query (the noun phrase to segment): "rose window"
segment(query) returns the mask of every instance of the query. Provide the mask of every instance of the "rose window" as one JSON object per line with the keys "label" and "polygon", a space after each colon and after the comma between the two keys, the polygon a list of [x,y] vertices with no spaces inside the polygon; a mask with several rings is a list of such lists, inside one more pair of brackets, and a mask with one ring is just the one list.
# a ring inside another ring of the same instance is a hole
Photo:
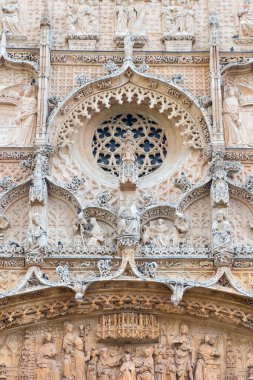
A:
{"label": "rose window", "polygon": [[165,159],[167,154],[167,138],[163,129],[159,126],[157,122],[146,116],[139,114],[118,114],[99,124],[101,125],[95,130],[92,142],[92,151],[98,165],[105,171],[116,176],[119,174],[119,166],[121,162],[120,151],[125,133],[127,129],[131,130],[136,141],[136,157],[139,168],[139,176],[144,176],[159,168]]}

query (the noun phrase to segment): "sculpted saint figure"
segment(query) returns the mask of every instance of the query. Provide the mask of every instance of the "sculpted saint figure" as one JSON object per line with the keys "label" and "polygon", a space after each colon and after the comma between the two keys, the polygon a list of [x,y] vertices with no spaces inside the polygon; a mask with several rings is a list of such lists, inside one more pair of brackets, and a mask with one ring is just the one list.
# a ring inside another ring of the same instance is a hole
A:
{"label": "sculpted saint figure", "polygon": [[[133,133],[131,130],[127,130],[124,135],[123,143],[122,146],[119,151],[121,158],[122,162],[135,162],[136,160],[136,143],[134,138]],[[132,42],[129,40],[132,39],[132,35],[130,32],[126,34],[125,40],[127,40],[127,44],[128,44],[132,46]]]}
{"label": "sculpted saint figure", "polygon": [[149,347],[149,348],[144,349],[144,356],[139,363],[136,363],[136,366],[137,380],[154,380],[154,367],[153,352],[153,348]]}
{"label": "sculpted saint figure", "polygon": [[58,366],[56,360],[57,351],[53,342],[52,336],[50,333],[46,333],[43,343],[42,347],[40,348],[39,355],[37,362],[37,375],[36,379],[39,380],[60,380],[60,375]]}
{"label": "sculpted saint figure", "polygon": [[38,213],[31,213],[30,216],[30,225],[28,231],[28,235],[25,244],[27,250],[34,250],[38,249],[39,250],[45,248],[47,244],[47,237],[46,232],[41,225],[41,221],[40,214]]}
{"label": "sculpted saint figure", "polygon": [[65,334],[63,340],[63,349],[64,353],[63,368],[63,379],[66,380],[71,380],[75,379],[75,345],[76,337],[73,332],[73,325],[68,322],[65,325]]}
{"label": "sculpted saint figure", "polygon": [[216,215],[216,219],[213,223],[212,228],[213,248],[214,252],[218,252],[222,251],[231,250],[232,242],[233,230],[231,225],[229,221],[227,221],[224,212],[221,210],[219,210]]}
{"label": "sculpted saint figure", "polygon": [[167,367],[167,380],[176,380],[176,372],[175,359],[175,355],[173,350],[171,349],[169,350],[168,350]]}
{"label": "sculpted saint figure", "polygon": [[100,246],[100,242],[101,244],[104,240],[103,230],[102,229],[98,223],[96,219],[97,218],[92,217],[91,219],[90,217],[90,223],[92,227],[92,228],[90,232],[91,236],[89,240],[88,241],[88,245],[91,246]]}
{"label": "sculpted saint figure", "polygon": [[122,0],[117,0],[116,5],[116,31],[119,33],[124,33],[127,29],[127,10],[125,6],[123,4]]}
{"label": "sculpted saint figure", "polygon": [[224,100],[223,105],[223,113],[224,127],[226,144],[229,146],[238,146],[243,145],[243,141],[241,133],[241,122],[239,118],[239,112],[240,108],[239,101],[239,91],[232,87],[229,87],[226,91]]}
{"label": "sculpted saint figure", "polygon": [[242,31],[242,35],[245,37],[253,37],[253,15],[251,14],[250,13],[250,0],[244,0],[243,5],[243,9],[241,9],[238,13],[239,20],[241,29]]}
{"label": "sculpted saint figure", "polygon": [[98,351],[93,348],[92,349],[90,355],[90,359],[88,363],[87,370],[87,380],[96,380],[97,376],[97,371],[98,355],[99,355]]}
{"label": "sculpted saint figure", "polygon": [[76,337],[75,340],[74,345],[75,343],[75,354],[74,352],[75,360],[75,379],[85,380],[86,378],[86,361],[90,360],[89,359],[89,355],[85,356],[84,355],[84,346],[83,341],[81,337]]}
{"label": "sculpted saint figure", "polygon": [[136,380],[135,365],[135,364],[132,359],[131,355],[129,352],[125,352],[122,359],[123,362],[120,368],[120,380]]}
{"label": "sculpted saint figure", "polygon": [[176,374],[179,380],[193,380],[193,373],[192,369],[193,365],[192,360],[192,352],[193,350],[188,328],[185,324],[180,327],[180,335],[173,340],[173,343],[175,355],[175,360]]}
{"label": "sculpted saint figure", "polygon": [[18,0],[6,0],[3,6],[2,7],[3,16],[2,23],[2,30],[12,33],[14,35],[22,35],[23,33],[22,27],[20,23],[19,14],[19,9]]}
{"label": "sculpted saint figure", "polygon": [[12,143],[19,145],[32,145],[35,130],[37,114],[37,100],[35,94],[35,90],[34,85],[29,85],[24,87],[20,93],[19,112],[19,117],[15,120],[16,124],[19,128],[19,132],[15,136]]}
{"label": "sculpted saint figure", "polygon": [[171,239],[170,232],[170,227],[168,227],[165,223],[163,219],[158,219],[156,224],[148,226],[144,226],[145,228],[143,234],[143,239],[144,243],[151,243],[151,244],[156,246],[157,247],[165,247],[170,245],[170,237]]}
{"label": "sculpted saint figure", "polygon": [[213,364],[215,358],[218,358],[220,355],[217,351],[214,346],[214,339],[213,339],[208,335],[206,335],[201,345],[197,356],[197,360],[195,372],[195,379],[193,380],[217,380],[212,370],[212,369],[208,366]]}
{"label": "sculpted saint figure", "polygon": [[107,348],[102,348],[100,351],[98,365],[97,364],[97,369],[98,379],[101,380],[116,380],[116,371],[119,364],[119,358],[117,357],[112,357],[109,353]]}
{"label": "sculpted saint figure", "polygon": [[139,212],[135,204],[133,204],[129,207],[130,206],[121,206],[119,212],[118,216],[119,220],[118,225],[118,235],[139,235],[140,231],[140,219]]}
{"label": "sculpted saint figure", "polygon": [[174,244],[177,244],[185,240],[185,238],[189,230],[189,226],[190,227],[188,219],[184,216],[184,214],[180,212],[176,212],[176,216],[174,224],[174,228],[173,241]]}
{"label": "sculpted saint figure", "polygon": [[155,357],[155,363],[154,372],[155,380],[167,380],[167,355],[166,353],[163,345],[159,345],[157,346],[156,346],[154,351]]}

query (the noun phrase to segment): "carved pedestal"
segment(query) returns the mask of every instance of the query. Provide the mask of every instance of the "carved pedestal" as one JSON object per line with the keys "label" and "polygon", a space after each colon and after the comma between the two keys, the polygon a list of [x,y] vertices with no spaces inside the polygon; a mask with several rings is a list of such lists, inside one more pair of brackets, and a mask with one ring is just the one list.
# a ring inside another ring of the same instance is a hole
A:
{"label": "carved pedestal", "polygon": [[196,38],[192,35],[176,34],[170,35],[172,34],[164,34],[162,41],[164,42],[166,51],[190,51],[192,50],[192,46],[195,39]]}
{"label": "carved pedestal", "polygon": [[66,38],[67,42],[68,40],[69,49],[74,50],[95,50],[96,48],[96,44],[98,40],[99,39],[98,34],[84,34],[82,35],[68,35]]}
{"label": "carved pedestal", "polygon": [[[147,38],[145,34],[141,35],[133,35],[134,41],[133,47],[136,48],[141,48],[146,44],[147,40]],[[124,39],[126,35],[125,33],[116,33],[114,39],[115,42],[118,47],[123,48],[124,46]]]}
{"label": "carved pedestal", "polygon": [[37,266],[42,266],[44,262],[42,253],[38,250],[32,250],[28,252],[27,252],[25,257],[25,261],[26,267]]}
{"label": "carved pedestal", "polygon": [[227,251],[223,251],[214,254],[214,263],[215,267],[231,267],[233,264],[234,260],[234,256],[232,252]]}

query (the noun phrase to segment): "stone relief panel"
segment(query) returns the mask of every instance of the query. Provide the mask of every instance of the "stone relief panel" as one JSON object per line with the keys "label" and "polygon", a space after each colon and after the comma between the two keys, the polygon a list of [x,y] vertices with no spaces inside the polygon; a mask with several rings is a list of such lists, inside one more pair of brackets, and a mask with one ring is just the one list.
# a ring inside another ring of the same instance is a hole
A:
{"label": "stone relief panel", "polygon": [[189,243],[199,245],[210,244],[210,227],[211,229],[210,201],[209,197],[205,197],[193,203],[189,208],[185,210],[185,214],[190,222],[190,227],[189,231],[188,238]]}
{"label": "stone relief panel", "polygon": [[[28,378],[32,380],[45,380],[49,378],[53,380],[77,378],[98,379],[148,379],[152,380],[165,377],[174,380],[180,379],[209,380],[219,380],[232,379],[245,380],[252,361],[252,352],[251,337],[245,333],[238,333],[222,328],[218,325],[207,324],[190,320],[186,322],[178,316],[169,318],[137,312],[126,312],[115,314],[107,314],[99,319],[76,318],[69,321],[50,322],[45,325],[28,327],[20,333],[14,332],[1,337],[0,346],[1,357],[6,360],[0,366],[2,379],[18,380]],[[109,338],[105,338],[108,325],[102,323],[111,320],[112,329]],[[118,327],[116,336],[113,329],[115,321]],[[130,328],[135,325],[135,329]]]}
{"label": "stone relief panel", "polygon": [[251,209],[247,205],[240,201],[232,198],[230,202],[230,206],[228,210],[229,219],[232,225],[233,231],[233,238],[236,244],[253,244],[253,230],[252,219],[253,217]]}
{"label": "stone relief panel", "polygon": [[245,75],[230,77],[226,80],[226,85],[224,91],[223,114],[225,137],[225,141],[228,146],[253,147],[253,140],[251,134],[251,120],[253,112],[253,73]]}
{"label": "stone relief panel", "polygon": [[11,176],[12,181],[17,183],[25,180],[29,178],[30,173],[30,169],[22,165],[18,162],[1,162],[0,167],[0,177],[2,178],[7,176]]}
{"label": "stone relief panel", "polygon": [[49,245],[52,241],[55,243],[59,241],[63,243],[73,239],[73,230],[72,223],[75,217],[75,210],[68,204],[64,201],[55,197],[50,196],[48,200],[48,226],[47,231],[48,235],[48,239]]}
{"label": "stone relief panel", "polygon": [[[150,65],[149,72],[150,73],[167,80],[171,79],[174,74],[181,73],[185,79],[184,80],[183,87],[187,89],[198,98],[203,95],[210,96],[209,67],[205,65],[198,67],[182,65],[172,66],[174,65],[166,65],[166,67],[159,64],[154,65]],[[86,78],[93,79],[99,78],[107,73],[103,66],[99,62],[95,65],[79,65],[81,64],[72,65],[52,64],[52,70],[50,94],[52,96],[60,96],[62,98],[76,86],[75,78],[82,72]],[[141,63],[146,61],[148,63],[148,57],[142,56],[138,58]],[[87,62],[92,61],[93,56],[84,56],[84,59],[87,58]],[[106,61],[110,58],[105,57]],[[98,57],[98,61],[102,58]],[[76,54],[76,59],[79,57]]]}
{"label": "stone relief panel", "polygon": [[23,198],[18,200],[10,205],[6,212],[6,216],[10,223],[10,227],[4,231],[4,243],[8,243],[9,241],[14,242],[21,244],[25,241],[29,224],[29,211],[30,207],[28,197]]}
{"label": "stone relief panel", "polygon": [[2,0],[1,3],[0,21],[1,19],[0,28],[0,34],[3,30],[7,32],[8,39],[14,43],[19,45],[20,41],[26,40],[26,29],[25,16],[27,9],[26,5],[26,0],[21,2],[20,0]]}

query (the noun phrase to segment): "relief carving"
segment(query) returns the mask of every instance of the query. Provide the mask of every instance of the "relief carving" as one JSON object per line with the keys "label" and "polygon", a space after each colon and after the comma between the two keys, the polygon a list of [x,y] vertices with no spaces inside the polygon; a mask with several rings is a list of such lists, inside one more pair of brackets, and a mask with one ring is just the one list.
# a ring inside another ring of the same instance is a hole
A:
{"label": "relief carving", "polygon": [[214,253],[226,252],[230,252],[232,248],[233,238],[233,230],[231,224],[226,218],[225,214],[222,210],[218,210],[216,214],[216,218],[212,226],[212,233],[213,249]]}
{"label": "relief carving", "polygon": [[45,380],[49,379],[54,380],[60,380],[60,374],[57,362],[56,360],[57,352],[52,336],[50,333],[46,333],[43,339],[43,343],[41,348],[40,349],[39,355],[37,359],[37,375],[36,380]]}
{"label": "relief carving", "polygon": [[46,232],[42,226],[41,223],[41,217],[40,213],[36,212],[30,212],[30,225],[28,231],[27,238],[25,242],[25,246],[27,250],[31,251],[35,250],[42,251],[46,248],[47,244],[47,236]]}
{"label": "relief carving", "polygon": [[20,10],[18,0],[5,0],[4,4],[1,7],[3,16],[2,19],[2,30],[8,32],[13,35],[16,36],[21,36],[24,34],[24,30],[21,24],[20,19]]}

